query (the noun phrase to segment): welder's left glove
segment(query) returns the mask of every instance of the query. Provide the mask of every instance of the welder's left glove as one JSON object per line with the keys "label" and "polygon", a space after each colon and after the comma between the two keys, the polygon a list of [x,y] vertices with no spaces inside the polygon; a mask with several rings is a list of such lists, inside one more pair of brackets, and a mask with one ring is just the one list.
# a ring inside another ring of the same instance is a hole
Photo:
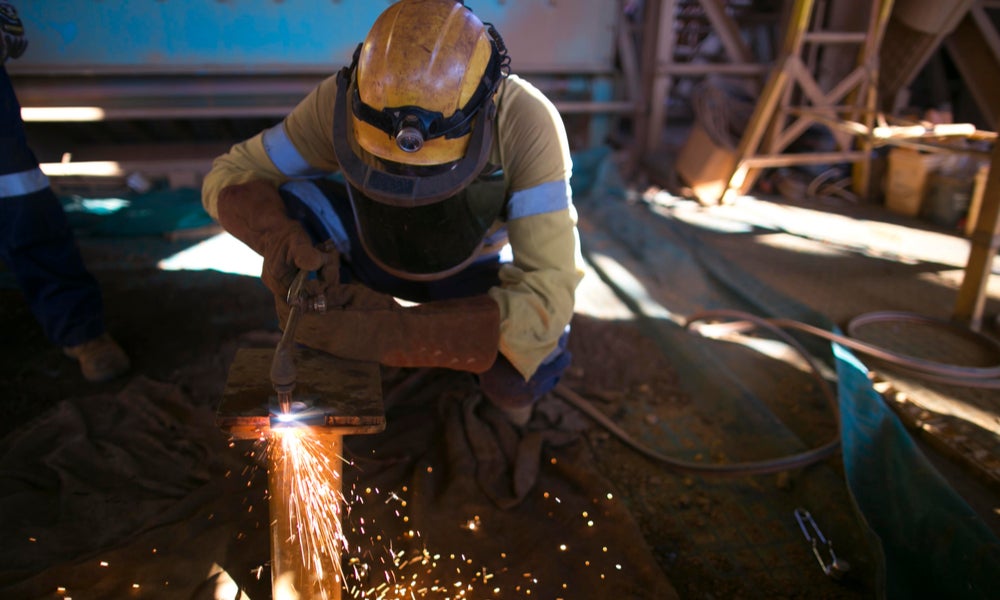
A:
{"label": "welder's left glove", "polygon": [[28,41],[24,34],[23,24],[15,9],[10,3],[0,2],[0,64],[4,63],[8,58],[17,59],[22,55],[27,47]]}
{"label": "welder's left glove", "polygon": [[[403,307],[390,297],[370,290],[366,292],[357,291],[365,295],[344,306],[329,306],[325,313],[303,313],[297,325],[296,342],[347,359],[370,361],[397,367],[435,367],[479,373],[492,367],[498,353],[500,314],[498,305],[487,295],[430,302],[410,307]],[[275,304],[281,324],[287,323],[290,307],[279,299]]]}
{"label": "welder's left glove", "polygon": [[220,190],[218,202],[218,221],[228,232],[245,243],[264,258],[261,279],[278,298],[285,298],[290,284],[299,270],[316,271],[335,258],[317,248],[301,224],[288,216],[284,203],[274,185],[265,181],[255,180],[244,183],[228,186]]}

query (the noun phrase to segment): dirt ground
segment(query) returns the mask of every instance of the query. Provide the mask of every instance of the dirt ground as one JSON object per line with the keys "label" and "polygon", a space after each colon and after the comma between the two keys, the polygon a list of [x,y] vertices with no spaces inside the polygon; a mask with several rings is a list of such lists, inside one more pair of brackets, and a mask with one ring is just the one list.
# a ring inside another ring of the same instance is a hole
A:
{"label": "dirt ground", "polygon": [[[0,328],[6,340],[0,359],[0,436],[8,434],[53,408],[60,400],[116,393],[137,375],[178,386],[196,405],[214,408],[222,396],[229,364],[238,347],[273,343],[278,331],[268,290],[255,278],[208,271],[160,271],[156,262],[194,244],[198,239],[172,241],[157,236],[134,238],[80,238],[86,262],[102,285],[109,329],[131,356],[135,366],[127,378],[99,385],[84,383],[74,364],[42,337],[8,272],[0,272]],[[853,598],[870,596],[871,566],[856,532],[838,531],[838,542],[854,549],[852,578],[838,583],[824,576],[790,515],[803,485],[775,476],[723,482],[678,475],[637,454],[601,427],[593,427],[586,434],[599,470],[619,491],[643,533],[648,548],[682,598]],[[701,413],[679,385],[680,375],[635,321],[597,318],[580,313],[574,320],[570,346],[575,361],[563,383],[593,401],[605,413],[624,427],[637,429],[666,422],[686,423],[690,438],[679,440],[680,448],[695,447],[707,439],[716,458],[727,455],[722,434],[712,416]],[[783,406],[787,416],[797,418],[807,442],[822,441],[829,433],[830,420],[819,403],[803,409],[793,402]],[[776,375],[806,388],[790,371],[777,370]],[[846,499],[830,498],[831,506]]]}

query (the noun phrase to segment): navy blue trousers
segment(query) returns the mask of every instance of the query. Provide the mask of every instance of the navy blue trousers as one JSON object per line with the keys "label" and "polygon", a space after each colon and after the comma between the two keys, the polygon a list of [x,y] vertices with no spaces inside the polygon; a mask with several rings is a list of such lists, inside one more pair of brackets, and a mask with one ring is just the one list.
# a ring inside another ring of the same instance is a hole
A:
{"label": "navy blue trousers", "polygon": [[[376,291],[415,302],[424,302],[485,294],[491,287],[499,285],[500,258],[477,261],[461,271],[443,279],[424,282],[404,280],[386,272],[367,255],[359,238],[348,193],[342,183],[326,179],[313,182],[332,207],[340,223],[337,229],[344,230],[351,249],[351,257],[341,257],[341,283],[354,281],[362,283]],[[566,346],[569,332],[568,328],[559,341],[559,350],[526,381],[507,359],[499,352],[493,367],[478,376],[481,390],[495,404],[502,407],[517,408],[533,404],[539,398],[554,387],[570,363],[571,355]],[[282,189],[281,193],[290,215],[301,222],[317,243],[324,242],[324,225],[317,221],[317,216],[290,191]]]}
{"label": "navy blue trousers", "polygon": [[98,283],[85,268],[73,234],[59,200],[38,171],[38,162],[27,142],[19,104],[7,71],[0,64],[0,259],[17,280],[31,310],[49,340],[60,346],[77,345],[101,335],[105,330],[102,299]]}

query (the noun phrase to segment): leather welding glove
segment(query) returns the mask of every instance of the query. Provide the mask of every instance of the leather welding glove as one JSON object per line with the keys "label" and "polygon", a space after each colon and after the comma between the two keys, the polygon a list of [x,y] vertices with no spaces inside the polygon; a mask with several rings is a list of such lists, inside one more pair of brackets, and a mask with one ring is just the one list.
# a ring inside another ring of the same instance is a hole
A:
{"label": "leather welding glove", "polygon": [[[345,307],[328,306],[325,313],[302,313],[296,329],[296,341],[342,358],[376,362],[389,366],[415,368],[424,367],[449,369],[480,373],[490,368],[498,354],[500,317],[499,306],[487,295],[430,302],[410,307],[403,307],[391,297],[369,290],[365,296],[353,298]],[[290,307],[278,298],[276,306],[281,324],[287,323]]]}
{"label": "leather welding glove", "polygon": [[245,243],[264,258],[261,277],[266,286],[279,298],[285,298],[290,284],[299,270],[316,271],[335,257],[316,248],[307,232],[299,222],[288,217],[284,204],[277,189],[273,184],[258,179],[246,183],[227,186],[220,191],[218,201],[218,220],[227,231]]}
{"label": "leather welding glove", "polygon": [[340,273],[340,254],[330,241],[319,246],[320,250],[324,252],[326,262],[319,271],[317,279],[306,282],[307,295],[312,296],[323,295],[326,306],[330,309],[386,309],[400,305],[389,295],[377,292],[361,283],[342,283]]}

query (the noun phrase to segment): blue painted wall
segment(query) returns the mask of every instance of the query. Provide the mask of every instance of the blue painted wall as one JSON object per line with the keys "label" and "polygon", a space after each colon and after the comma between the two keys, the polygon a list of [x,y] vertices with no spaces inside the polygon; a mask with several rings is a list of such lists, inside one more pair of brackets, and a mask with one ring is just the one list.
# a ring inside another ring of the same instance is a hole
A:
{"label": "blue painted wall", "polygon": [[[174,73],[229,72],[236,73],[329,72],[347,60],[379,13],[392,3],[385,0],[13,0],[26,25],[30,45],[25,57],[7,64],[12,73]],[[594,73],[611,70],[618,2],[611,0],[472,0],[467,3],[484,21],[493,22],[510,47],[516,72]]]}

